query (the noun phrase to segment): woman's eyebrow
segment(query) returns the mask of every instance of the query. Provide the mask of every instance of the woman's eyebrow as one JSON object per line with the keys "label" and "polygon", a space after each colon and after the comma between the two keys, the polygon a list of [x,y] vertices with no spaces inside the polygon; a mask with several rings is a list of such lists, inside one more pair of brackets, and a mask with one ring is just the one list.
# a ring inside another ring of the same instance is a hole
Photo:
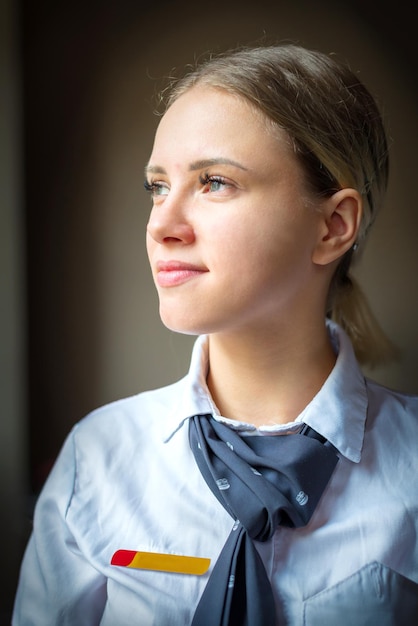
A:
{"label": "woman's eyebrow", "polygon": [[249,169],[238,162],[228,158],[218,157],[220,158],[215,158],[199,160],[191,163],[188,170],[193,171],[203,169],[210,166],[215,165],[221,164],[226,165],[231,165],[243,170]]}
{"label": "woman's eyebrow", "polygon": [[157,165],[153,165],[147,164],[145,167],[145,175],[149,173],[162,174],[166,174],[166,170],[162,167]]}
{"label": "woman's eyebrow", "polygon": [[[199,170],[215,165],[231,165],[247,172],[248,168],[238,162],[231,159],[222,157],[217,158],[212,158],[199,160],[192,162],[189,166],[189,171],[194,171]],[[162,166],[149,164],[145,168],[145,174],[151,173],[156,174],[167,174],[166,170]]]}

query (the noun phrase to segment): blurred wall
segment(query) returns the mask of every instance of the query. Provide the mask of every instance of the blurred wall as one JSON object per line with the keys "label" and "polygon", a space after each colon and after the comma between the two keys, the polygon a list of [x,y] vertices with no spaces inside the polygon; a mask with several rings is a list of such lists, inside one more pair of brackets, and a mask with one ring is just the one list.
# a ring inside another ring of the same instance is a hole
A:
{"label": "blurred wall", "polygon": [[[167,73],[175,72],[207,50],[219,50],[260,40],[290,40],[346,57],[378,98],[391,134],[393,166],[387,203],[375,226],[357,272],[379,321],[403,352],[398,363],[372,373],[379,381],[406,391],[417,392],[418,347],[416,270],[418,265],[417,226],[417,190],[414,181],[415,140],[417,136],[417,92],[410,78],[416,71],[416,59],[411,52],[413,26],[404,7],[380,7],[377,14],[371,1],[294,0],[286,2],[260,0],[256,3],[232,1],[219,7],[161,0],[156,7],[133,0],[72,1],[31,3],[24,0],[22,18],[22,68],[23,78],[25,182],[23,195],[26,223],[25,249],[11,260],[15,270],[20,271],[20,260],[26,253],[28,340],[28,398],[26,431],[28,438],[28,490],[37,493],[68,431],[85,413],[108,401],[174,381],[186,372],[193,339],[166,331],[158,317],[158,306],[145,253],[145,227],[149,211],[149,199],[143,191],[143,168],[149,156],[156,124],[154,95]],[[13,375],[13,385],[24,389],[20,370]],[[11,186],[14,206],[19,204],[19,185]],[[22,300],[17,299],[17,321],[21,319]],[[20,456],[14,470],[18,475],[24,465]],[[24,440],[24,433],[16,431],[14,442]],[[20,274],[16,285],[23,287]]]}
{"label": "blurred wall", "polygon": [[22,137],[20,60],[19,47],[18,14],[12,0],[3,0],[0,4],[0,241],[0,397],[1,403],[0,428],[0,625],[10,625],[8,617],[20,559],[28,528],[26,513],[26,490],[25,473],[27,468],[26,423],[26,358],[25,353],[26,325],[24,216],[21,190],[23,181],[21,136]]}

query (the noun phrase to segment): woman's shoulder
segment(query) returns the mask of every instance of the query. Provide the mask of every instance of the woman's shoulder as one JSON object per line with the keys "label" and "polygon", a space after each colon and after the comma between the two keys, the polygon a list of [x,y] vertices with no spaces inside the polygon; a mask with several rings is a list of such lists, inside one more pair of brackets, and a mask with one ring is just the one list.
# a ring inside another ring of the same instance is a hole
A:
{"label": "woman's shoulder", "polygon": [[401,407],[409,408],[417,410],[418,408],[418,393],[397,390],[396,388],[390,387],[375,380],[369,377],[366,377],[366,383],[369,395],[384,402],[392,403]]}
{"label": "woman's shoulder", "polygon": [[414,393],[409,393],[391,388],[373,380],[366,378],[368,401],[368,418],[369,422],[376,420],[385,424],[388,431],[393,427],[397,432],[399,437],[403,432],[407,438],[413,438],[416,442],[418,435],[418,395]]}
{"label": "woman's shoulder", "polygon": [[93,410],[79,421],[73,429],[74,436],[76,440],[92,437],[102,439],[108,439],[112,442],[123,437],[138,436],[142,431],[149,435],[155,430],[160,430],[165,421],[169,418],[182,395],[183,379],[172,384],[162,387],[145,391],[107,403]]}

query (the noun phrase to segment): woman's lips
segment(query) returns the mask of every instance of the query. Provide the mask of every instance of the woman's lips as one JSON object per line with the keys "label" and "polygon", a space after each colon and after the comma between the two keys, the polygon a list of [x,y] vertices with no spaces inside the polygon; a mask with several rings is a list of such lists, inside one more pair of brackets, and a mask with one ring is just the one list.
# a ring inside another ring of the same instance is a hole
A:
{"label": "woman's lips", "polygon": [[159,261],[156,265],[156,280],[159,287],[172,287],[180,285],[208,271],[207,269],[193,265],[177,261]]}

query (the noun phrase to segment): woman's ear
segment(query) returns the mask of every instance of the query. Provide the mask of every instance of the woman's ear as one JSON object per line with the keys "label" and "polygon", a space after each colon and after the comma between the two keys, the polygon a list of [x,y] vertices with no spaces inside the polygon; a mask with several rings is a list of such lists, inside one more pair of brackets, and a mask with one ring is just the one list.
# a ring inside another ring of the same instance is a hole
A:
{"label": "woman's ear", "polygon": [[358,233],[362,215],[362,198],[358,191],[352,188],[344,188],[335,193],[323,203],[321,210],[320,227],[318,231],[318,241],[312,256],[312,261],[318,265],[327,265],[337,260],[355,244]]}

